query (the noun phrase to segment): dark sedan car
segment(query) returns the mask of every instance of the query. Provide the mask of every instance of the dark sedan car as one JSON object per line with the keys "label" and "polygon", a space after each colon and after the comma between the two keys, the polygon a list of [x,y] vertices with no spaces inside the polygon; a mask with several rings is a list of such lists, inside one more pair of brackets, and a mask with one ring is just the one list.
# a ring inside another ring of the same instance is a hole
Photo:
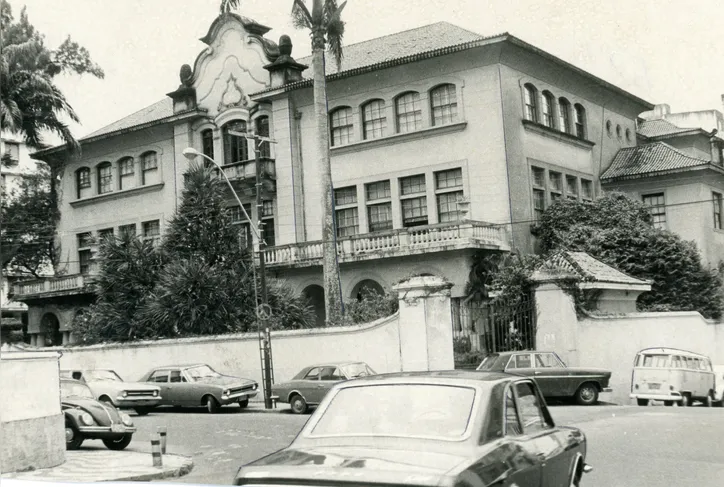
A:
{"label": "dark sedan car", "polygon": [[361,377],[374,375],[377,373],[364,362],[337,362],[312,365],[305,367],[290,380],[272,385],[272,397],[281,403],[289,403],[293,413],[300,414],[307,412],[309,406],[317,406],[333,386],[340,382]]}
{"label": "dark sedan car", "polygon": [[316,486],[322,485],[349,486],[397,485],[434,486],[548,485],[555,486],[579,485],[582,474],[592,468],[586,464],[586,437],[577,428],[556,426],[535,382],[527,378],[506,374],[469,371],[447,371],[443,372],[415,372],[380,375],[337,384],[329,393],[289,447],[240,467],[233,485],[255,486],[274,485]]}
{"label": "dark sedan car", "polygon": [[158,406],[184,406],[191,407],[205,406],[209,413],[217,413],[222,405],[237,404],[242,408],[247,408],[250,399],[258,394],[258,384],[254,380],[221,374],[206,364],[191,364],[157,367],[146,373],[139,381],[151,383],[161,388],[161,400]]}
{"label": "dark sedan car", "polygon": [[68,379],[60,379],[61,404],[65,417],[66,449],[73,450],[79,448],[86,439],[101,439],[106,447],[112,450],[123,450],[130,444],[135,429],[131,419],[126,413],[121,413],[112,405],[97,401],[89,387],[84,383],[76,380]]}
{"label": "dark sedan car", "polygon": [[542,393],[545,398],[574,398],[579,405],[593,405],[597,403],[600,392],[611,392],[609,385],[611,371],[601,369],[568,367],[555,352],[539,351],[518,351],[514,352],[495,353],[487,356],[476,370],[494,372],[507,372],[534,378],[538,384]]}

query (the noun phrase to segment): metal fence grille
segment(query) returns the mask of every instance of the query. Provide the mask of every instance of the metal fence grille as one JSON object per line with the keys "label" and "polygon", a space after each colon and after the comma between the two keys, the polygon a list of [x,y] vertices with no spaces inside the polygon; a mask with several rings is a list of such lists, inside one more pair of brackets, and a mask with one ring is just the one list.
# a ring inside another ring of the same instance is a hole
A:
{"label": "metal fence grille", "polygon": [[535,302],[531,295],[526,295],[520,298],[504,300],[499,299],[486,302],[463,302],[460,298],[452,301],[452,320],[456,368],[474,368],[486,356],[491,353],[519,350],[535,350],[536,320]]}

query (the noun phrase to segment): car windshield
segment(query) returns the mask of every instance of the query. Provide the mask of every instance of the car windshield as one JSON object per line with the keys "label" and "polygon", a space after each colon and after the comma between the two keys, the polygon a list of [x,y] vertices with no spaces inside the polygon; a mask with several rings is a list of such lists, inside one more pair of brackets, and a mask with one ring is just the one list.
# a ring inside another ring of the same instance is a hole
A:
{"label": "car windshield", "polygon": [[341,389],[335,395],[310,434],[314,437],[335,436],[378,436],[431,438],[455,441],[460,439],[468,428],[476,393],[475,389],[468,387],[431,384],[396,384],[392,385],[368,385]]}
{"label": "car windshield", "polygon": [[510,357],[507,355],[504,356],[495,354],[491,354],[486,357],[479,366],[476,370],[503,370]]}
{"label": "car windshield", "polygon": [[124,382],[114,371],[98,370],[93,371],[89,371],[85,373],[86,379],[96,381],[107,381]]}
{"label": "car windshield", "polygon": [[341,367],[345,375],[350,378],[354,378],[366,376],[376,375],[376,372],[369,367],[366,363],[355,363],[353,364],[349,364]]}
{"label": "car windshield", "polygon": [[221,377],[221,374],[213,370],[210,366],[206,365],[200,365],[202,366],[197,366],[186,369],[187,374],[195,381],[207,378]]}
{"label": "car windshield", "polygon": [[73,397],[80,398],[86,398],[93,399],[93,395],[89,387],[81,383],[70,382],[66,381],[61,381],[61,398],[69,398]]}

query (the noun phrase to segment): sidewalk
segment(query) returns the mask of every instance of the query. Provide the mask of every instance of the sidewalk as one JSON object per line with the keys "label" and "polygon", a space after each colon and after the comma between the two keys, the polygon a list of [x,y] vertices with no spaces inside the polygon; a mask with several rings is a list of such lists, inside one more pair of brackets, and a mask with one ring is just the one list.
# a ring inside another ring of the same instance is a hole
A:
{"label": "sidewalk", "polygon": [[151,453],[145,453],[130,451],[86,450],[66,451],[66,462],[56,467],[25,472],[3,473],[1,478],[8,479],[63,482],[64,481],[92,482],[115,481],[146,481],[171,477],[178,477],[188,474],[193,468],[192,458],[179,455],[165,454],[162,459],[163,467],[154,467]]}
{"label": "sidewalk", "polygon": [[247,408],[248,412],[261,413],[275,413],[292,414],[291,412],[290,405],[285,403],[277,403],[275,408],[269,409],[265,409],[264,402],[263,400],[259,401],[251,400]]}

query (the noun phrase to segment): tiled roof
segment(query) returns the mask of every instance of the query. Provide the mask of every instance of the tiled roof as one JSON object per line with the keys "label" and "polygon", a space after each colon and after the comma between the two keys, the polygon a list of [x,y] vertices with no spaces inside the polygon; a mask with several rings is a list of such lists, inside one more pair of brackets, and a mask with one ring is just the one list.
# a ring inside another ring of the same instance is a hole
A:
{"label": "tiled roof", "polygon": [[622,178],[630,178],[655,173],[680,170],[690,168],[711,165],[710,161],[689,156],[662,141],[619,150],[610,166],[601,176],[601,181]]}
{"label": "tiled roof", "polygon": [[652,283],[651,281],[638,279],[630,276],[606,264],[584,252],[561,251],[550,258],[545,262],[542,271],[549,270],[561,271],[566,274],[576,276],[588,282],[598,282],[620,284],[643,285]]}
{"label": "tiled roof", "polygon": [[149,106],[91,133],[80,139],[81,142],[86,139],[121,130],[162,119],[173,115],[173,101],[169,96]]}
{"label": "tiled roof", "polygon": [[657,119],[655,120],[650,120],[642,122],[637,129],[637,133],[646,137],[655,137],[685,132],[689,132],[697,129],[679,127],[668,121],[663,119]]}
{"label": "tiled roof", "polygon": [[[410,56],[445,47],[483,39],[484,36],[446,22],[442,21],[436,23],[353,44],[343,46],[343,57],[340,71],[346,71],[403,57]],[[325,67],[327,75],[337,73],[338,69],[334,58],[327,51]],[[312,57],[308,56],[297,60],[301,64],[311,65]],[[311,72],[305,72],[306,77],[311,78]]]}

